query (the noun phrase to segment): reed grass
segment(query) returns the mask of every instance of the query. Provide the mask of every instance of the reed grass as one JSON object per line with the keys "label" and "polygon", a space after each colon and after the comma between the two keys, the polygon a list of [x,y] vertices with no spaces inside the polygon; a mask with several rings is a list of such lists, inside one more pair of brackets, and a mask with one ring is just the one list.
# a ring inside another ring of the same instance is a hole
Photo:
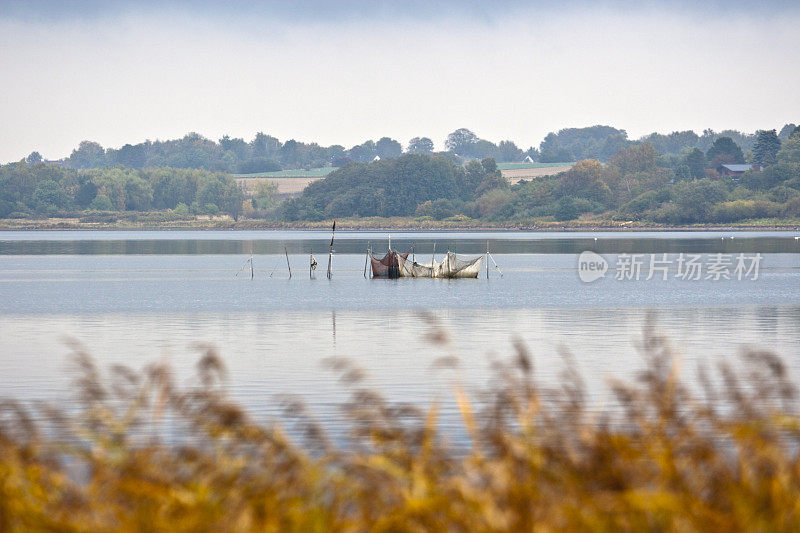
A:
{"label": "reed grass", "polygon": [[[82,347],[74,345],[81,408],[71,413],[50,405],[26,406],[8,400],[0,405],[0,531],[577,531],[800,531],[800,430],[795,389],[780,358],[763,350],[744,353],[739,364],[726,364],[699,373],[700,391],[686,385],[668,341],[647,326],[641,345],[646,369],[633,381],[610,384],[621,408],[599,412],[590,409],[580,374],[568,362],[557,390],[547,390],[535,381],[532,358],[524,346],[518,344],[513,358],[496,369],[496,377],[478,402],[470,391],[454,391],[470,446],[451,447],[437,429],[437,405],[425,409],[393,404],[363,386],[361,372],[345,359],[328,362],[353,391],[344,407],[349,423],[348,443],[334,443],[297,401],[285,402],[305,437],[294,442],[280,426],[259,424],[225,394],[225,369],[215,349],[205,346],[194,383],[180,388],[169,367],[155,363],[139,373],[117,366],[105,377]],[[166,420],[181,424],[184,439],[165,440],[156,429]],[[451,357],[440,364],[457,364]],[[442,333],[433,339],[447,342]]]}

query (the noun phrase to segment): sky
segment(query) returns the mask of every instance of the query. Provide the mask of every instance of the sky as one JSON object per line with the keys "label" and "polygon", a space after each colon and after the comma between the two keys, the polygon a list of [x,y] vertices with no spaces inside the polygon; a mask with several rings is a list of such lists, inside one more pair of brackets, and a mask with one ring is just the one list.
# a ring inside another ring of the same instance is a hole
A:
{"label": "sky", "polygon": [[627,130],[630,138],[687,129],[778,129],[788,122],[800,123],[800,53],[800,3],[783,1],[670,2],[498,1],[321,1],[208,2],[62,0],[0,1],[0,162],[17,161],[36,149],[47,159],[64,158],[84,139],[109,147],[158,139],[178,138],[193,131],[215,140],[226,134],[251,140],[259,130],[283,139],[350,146],[389,135],[405,145],[412,136],[429,136],[440,150],[448,133],[463,126],[492,141],[513,140],[522,148],[537,146],[548,132],[603,123]]}

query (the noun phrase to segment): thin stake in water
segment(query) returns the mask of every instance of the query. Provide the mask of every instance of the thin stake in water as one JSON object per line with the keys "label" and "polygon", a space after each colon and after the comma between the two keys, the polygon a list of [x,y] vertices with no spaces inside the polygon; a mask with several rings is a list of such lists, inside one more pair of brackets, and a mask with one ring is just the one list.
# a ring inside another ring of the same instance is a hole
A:
{"label": "thin stake in water", "polygon": [[336,221],[334,220],[332,228],[332,236],[330,244],[329,253],[327,272],[327,279],[331,279],[332,274],[331,267],[334,239],[335,235]]}
{"label": "thin stake in water", "polygon": [[367,276],[367,266],[369,261],[369,257],[371,252],[370,245],[372,244],[368,242],[368,247],[366,253],[364,271],[364,276],[365,280]]}

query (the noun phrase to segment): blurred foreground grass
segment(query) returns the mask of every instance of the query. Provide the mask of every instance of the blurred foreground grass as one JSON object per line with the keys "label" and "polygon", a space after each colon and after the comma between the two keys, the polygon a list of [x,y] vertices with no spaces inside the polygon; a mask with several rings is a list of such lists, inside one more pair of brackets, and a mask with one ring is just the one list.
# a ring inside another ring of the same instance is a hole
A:
{"label": "blurred foreground grass", "polygon": [[[800,427],[793,386],[780,359],[768,352],[747,352],[741,363],[699,373],[702,392],[687,390],[668,342],[647,326],[641,345],[646,368],[634,382],[611,384],[622,410],[589,411],[580,375],[567,363],[559,390],[545,390],[533,380],[532,361],[523,345],[509,362],[497,368],[497,376],[478,404],[463,390],[454,391],[470,441],[468,448],[451,448],[437,431],[437,410],[392,404],[361,385],[361,373],[346,360],[328,361],[353,390],[351,399],[345,406],[351,435],[346,445],[334,445],[298,402],[286,401],[287,410],[304,426],[303,442],[293,442],[280,427],[257,424],[224,394],[224,366],[212,348],[205,348],[194,385],[178,387],[168,367],[154,364],[140,373],[116,366],[105,379],[80,346],[73,346],[81,377],[76,383],[82,406],[77,414],[44,404],[31,409],[9,401],[0,407],[0,531],[514,531],[553,530],[800,531]],[[167,418],[180,420],[188,439],[166,442],[151,430]],[[457,364],[451,357],[439,362],[444,366]]]}

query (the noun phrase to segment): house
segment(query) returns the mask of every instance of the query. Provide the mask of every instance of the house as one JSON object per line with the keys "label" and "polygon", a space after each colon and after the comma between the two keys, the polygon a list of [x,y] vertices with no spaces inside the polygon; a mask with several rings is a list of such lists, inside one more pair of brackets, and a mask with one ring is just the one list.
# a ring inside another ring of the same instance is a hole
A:
{"label": "house", "polygon": [[756,164],[722,164],[717,167],[717,172],[722,176],[734,178],[738,178],[747,171],[751,170],[760,171],[761,167]]}
{"label": "house", "polygon": [[532,163],[534,162],[531,156],[529,154],[524,160],[523,162],[528,163]]}

